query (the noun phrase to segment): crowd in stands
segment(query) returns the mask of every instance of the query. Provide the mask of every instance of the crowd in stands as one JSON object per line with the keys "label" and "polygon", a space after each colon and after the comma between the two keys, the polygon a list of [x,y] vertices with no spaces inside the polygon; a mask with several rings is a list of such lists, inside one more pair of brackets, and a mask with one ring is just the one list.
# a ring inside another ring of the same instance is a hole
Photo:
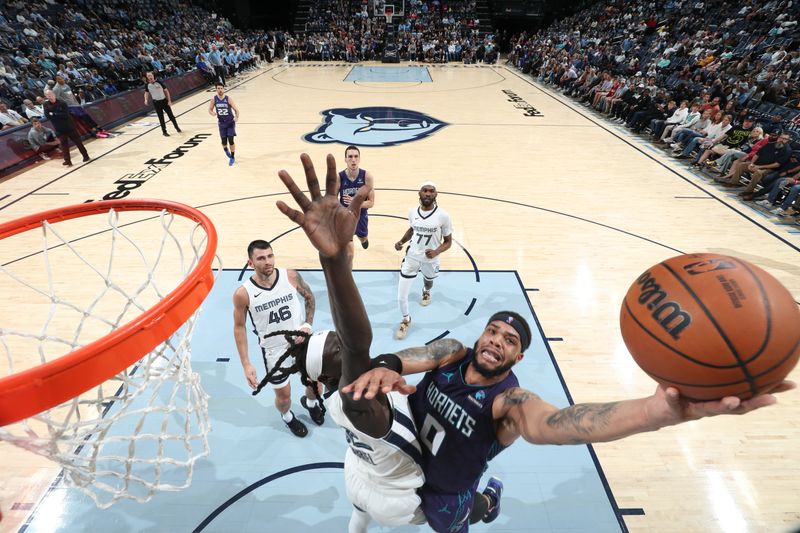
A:
{"label": "crowd in stands", "polygon": [[738,194],[743,201],[752,201],[776,215],[786,217],[800,213],[800,151],[800,49],[799,7],[795,0],[746,0],[736,3],[719,0],[667,0],[661,3],[643,0],[600,2],[537,33],[523,33],[511,39],[508,63],[542,82],[553,86],[602,115],[649,139],[675,157],[691,163],[698,176],[728,187],[744,189]]}
{"label": "crowd in stands", "polygon": [[[396,25],[398,51],[400,60],[431,63],[462,62],[467,64],[478,62],[493,63],[497,61],[499,52],[492,36],[483,36],[479,34],[475,0],[454,0],[450,2],[435,0],[406,0],[404,15],[395,16],[392,23]],[[344,61],[353,62],[381,59],[387,20],[379,13],[375,15],[367,0],[363,0],[360,5],[344,0],[316,0],[311,6],[305,34],[290,38],[286,57],[288,61],[312,60],[321,61]]]}
{"label": "crowd in stands", "polygon": [[221,61],[223,76],[253,67],[259,58],[269,60],[276,47],[276,34],[266,32],[245,32],[235,29],[229,21],[201,9],[172,0],[9,0],[0,12],[0,99],[5,109],[0,114],[3,129],[15,127],[28,121],[34,116],[41,116],[45,90],[52,89],[72,107],[109,97],[131,88],[142,88],[145,73],[152,70],[161,80],[197,68],[203,68],[211,82],[219,77],[219,69],[215,70],[213,63]]}
{"label": "crowd in stands", "polygon": [[[373,12],[368,1],[318,0],[312,3],[305,33],[295,36],[283,31],[259,32],[238,30],[228,21],[201,8],[170,0],[9,0],[0,14],[0,125],[4,129],[14,128],[43,115],[44,93],[50,88],[72,108],[112,96],[120,92],[143,87],[145,73],[152,70],[161,80],[196,68],[203,72],[210,83],[225,82],[227,77],[276,57],[289,61],[365,61],[381,59],[386,31],[386,19]],[[499,53],[492,37],[479,35],[474,0],[407,0],[404,16],[394,18],[400,59],[423,62],[496,62]]]}

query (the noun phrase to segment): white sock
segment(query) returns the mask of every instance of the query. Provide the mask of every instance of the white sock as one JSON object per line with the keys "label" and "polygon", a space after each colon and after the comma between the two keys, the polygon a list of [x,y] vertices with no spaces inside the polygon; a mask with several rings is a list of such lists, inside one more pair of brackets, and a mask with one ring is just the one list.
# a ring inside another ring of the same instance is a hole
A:
{"label": "white sock", "polygon": [[312,408],[316,407],[318,403],[316,399],[309,399],[307,396],[306,399],[306,405],[308,408]]}
{"label": "white sock", "polygon": [[281,416],[284,422],[289,423],[293,420],[294,416],[291,410],[290,410],[285,413],[282,413]]}
{"label": "white sock", "polygon": [[414,278],[406,278],[401,275],[399,279],[398,288],[398,301],[402,315],[403,315],[404,319],[409,316],[409,306],[408,299],[411,286],[414,282]]}
{"label": "white sock", "polygon": [[366,533],[367,529],[370,519],[368,514],[364,512],[359,510],[354,507],[352,512],[351,517],[349,522],[348,533]]}

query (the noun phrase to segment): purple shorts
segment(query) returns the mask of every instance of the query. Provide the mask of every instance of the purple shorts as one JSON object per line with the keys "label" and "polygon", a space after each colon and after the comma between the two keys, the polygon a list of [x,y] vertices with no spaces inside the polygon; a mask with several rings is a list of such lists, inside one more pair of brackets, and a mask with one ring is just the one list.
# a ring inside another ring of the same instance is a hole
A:
{"label": "purple shorts", "polygon": [[440,492],[426,484],[421,488],[422,508],[429,526],[437,533],[466,533],[469,528],[469,518],[473,507],[475,490],[480,480],[476,480],[475,485],[460,494],[453,494]]}
{"label": "purple shorts", "polygon": [[219,124],[219,128],[220,136],[223,140],[228,137],[235,137],[236,135],[235,126],[235,122],[231,122],[226,124]]}
{"label": "purple shorts", "polygon": [[368,236],[368,217],[367,210],[363,209],[362,208],[355,232],[355,235],[359,237],[364,238]]}

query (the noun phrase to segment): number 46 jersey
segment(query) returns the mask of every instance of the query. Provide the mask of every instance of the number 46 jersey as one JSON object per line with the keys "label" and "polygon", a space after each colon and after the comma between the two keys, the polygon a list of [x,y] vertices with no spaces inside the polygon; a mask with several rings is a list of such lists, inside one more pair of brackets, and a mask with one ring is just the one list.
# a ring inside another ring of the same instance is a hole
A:
{"label": "number 46 jersey", "polygon": [[282,336],[276,336],[265,339],[266,334],[281,330],[297,330],[304,320],[299,303],[300,298],[295,288],[290,284],[286,269],[278,268],[275,282],[271,288],[264,287],[257,284],[252,277],[242,285],[248,292],[249,301],[248,312],[260,345],[267,352],[271,351],[286,344],[286,339]]}
{"label": "number 46 jersey", "polygon": [[408,220],[413,231],[407,255],[420,260],[426,260],[425,251],[429,249],[436,249],[442,244],[444,237],[452,234],[452,225],[450,215],[436,204],[432,211],[425,211],[418,207],[410,209]]}

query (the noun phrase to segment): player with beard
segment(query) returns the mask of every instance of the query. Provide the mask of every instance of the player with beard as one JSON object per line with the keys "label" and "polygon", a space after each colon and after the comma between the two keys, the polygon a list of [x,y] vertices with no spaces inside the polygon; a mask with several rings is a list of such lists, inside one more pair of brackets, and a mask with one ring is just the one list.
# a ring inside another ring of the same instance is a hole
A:
{"label": "player with beard", "polygon": [[[258,239],[247,245],[248,265],[255,273],[236,289],[233,296],[234,312],[234,339],[247,382],[251,388],[260,390],[261,385],[249,356],[246,321],[248,316],[261,348],[265,369],[269,373],[284,366],[284,362],[281,357],[291,343],[282,333],[288,331],[295,331],[303,337],[311,333],[315,310],[315,297],[309,286],[296,270],[276,267],[274,253],[270,242]],[[290,372],[280,372],[276,378],[269,381],[269,386],[275,390],[275,405],[283,421],[294,435],[301,438],[307,435],[308,429],[291,411],[291,399]],[[318,404],[317,395],[311,385],[307,385],[305,395],[301,400],[302,406],[307,409],[312,420],[318,425],[324,424],[324,412]],[[302,297],[304,308],[299,304]]]}
{"label": "player with beard", "polygon": [[722,414],[742,414],[777,402],[773,394],[795,388],[795,383],[783,381],[770,392],[745,400],[730,396],[717,401],[695,402],[681,397],[677,389],[660,385],[652,396],[609,403],[578,404],[559,409],[519,386],[511,367],[522,360],[531,340],[530,327],[518,313],[501,311],[492,315],[474,346],[470,350],[457,343],[458,349],[433,351],[433,347],[446,338],[425,347],[408,349],[398,353],[395,364],[373,369],[340,390],[358,400],[395,390],[406,393],[414,386],[406,384],[401,374],[426,373],[409,400],[422,446],[425,483],[421,490],[422,508],[429,525],[438,533],[466,533],[470,523],[492,521],[498,516],[502,484],[493,477],[482,494],[474,492],[489,461],[520,437],[533,444],[581,444],[610,441],[684,422]]}
{"label": "player with beard", "polygon": [[[318,250],[327,285],[335,331],[319,332],[292,348],[293,371],[299,371],[305,383],[309,380],[323,383],[329,391],[335,391],[371,368],[396,368],[403,359],[409,369],[422,368],[422,361],[443,361],[448,358],[457,363],[455,355],[466,353],[461,343],[453,339],[439,339],[423,347],[406,349],[394,354],[382,354],[370,362],[369,356],[372,334],[368,316],[352,274],[351,259],[347,252],[362,204],[369,196],[369,185],[362,187],[346,209],[336,200],[337,176],[334,157],[328,154],[325,192],[323,196],[311,159],[305,154],[301,155],[311,200],[306,196],[286,171],[280,171],[279,176],[300,207],[300,212],[281,202],[276,203],[280,210],[303,229],[312,245]],[[324,402],[331,418],[346,429],[349,446],[344,466],[347,493],[354,505],[348,531],[352,533],[366,533],[370,518],[390,527],[423,521],[418,490],[425,483],[422,468],[424,446],[418,442],[417,427],[412,420],[410,399],[403,395],[414,391],[414,386],[397,383],[395,390],[355,399],[349,394],[334,393]],[[477,500],[470,518],[472,522],[495,519],[501,485],[498,480],[491,480],[485,494],[470,494],[469,501]],[[495,369],[478,363],[480,370],[491,377],[508,374],[513,360]],[[516,385],[516,379],[512,375],[494,388],[499,392],[508,383]],[[523,329],[526,340],[530,338],[530,331]],[[446,443],[447,452],[452,449],[451,443]]]}
{"label": "player with beard", "polygon": [[422,272],[424,280],[421,305],[426,307],[431,301],[431,291],[434,279],[439,275],[439,255],[450,248],[452,244],[452,224],[449,214],[437,205],[437,186],[431,181],[425,181],[419,189],[419,205],[410,210],[408,218],[410,226],[400,240],[395,243],[395,249],[400,251],[405,243],[409,242],[405,257],[402,261],[398,286],[398,302],[402,316],[402,320],[395,334],[396,339],[401,340],[405,338],[411,323],[408,298],[411,286],[418,273]]}

